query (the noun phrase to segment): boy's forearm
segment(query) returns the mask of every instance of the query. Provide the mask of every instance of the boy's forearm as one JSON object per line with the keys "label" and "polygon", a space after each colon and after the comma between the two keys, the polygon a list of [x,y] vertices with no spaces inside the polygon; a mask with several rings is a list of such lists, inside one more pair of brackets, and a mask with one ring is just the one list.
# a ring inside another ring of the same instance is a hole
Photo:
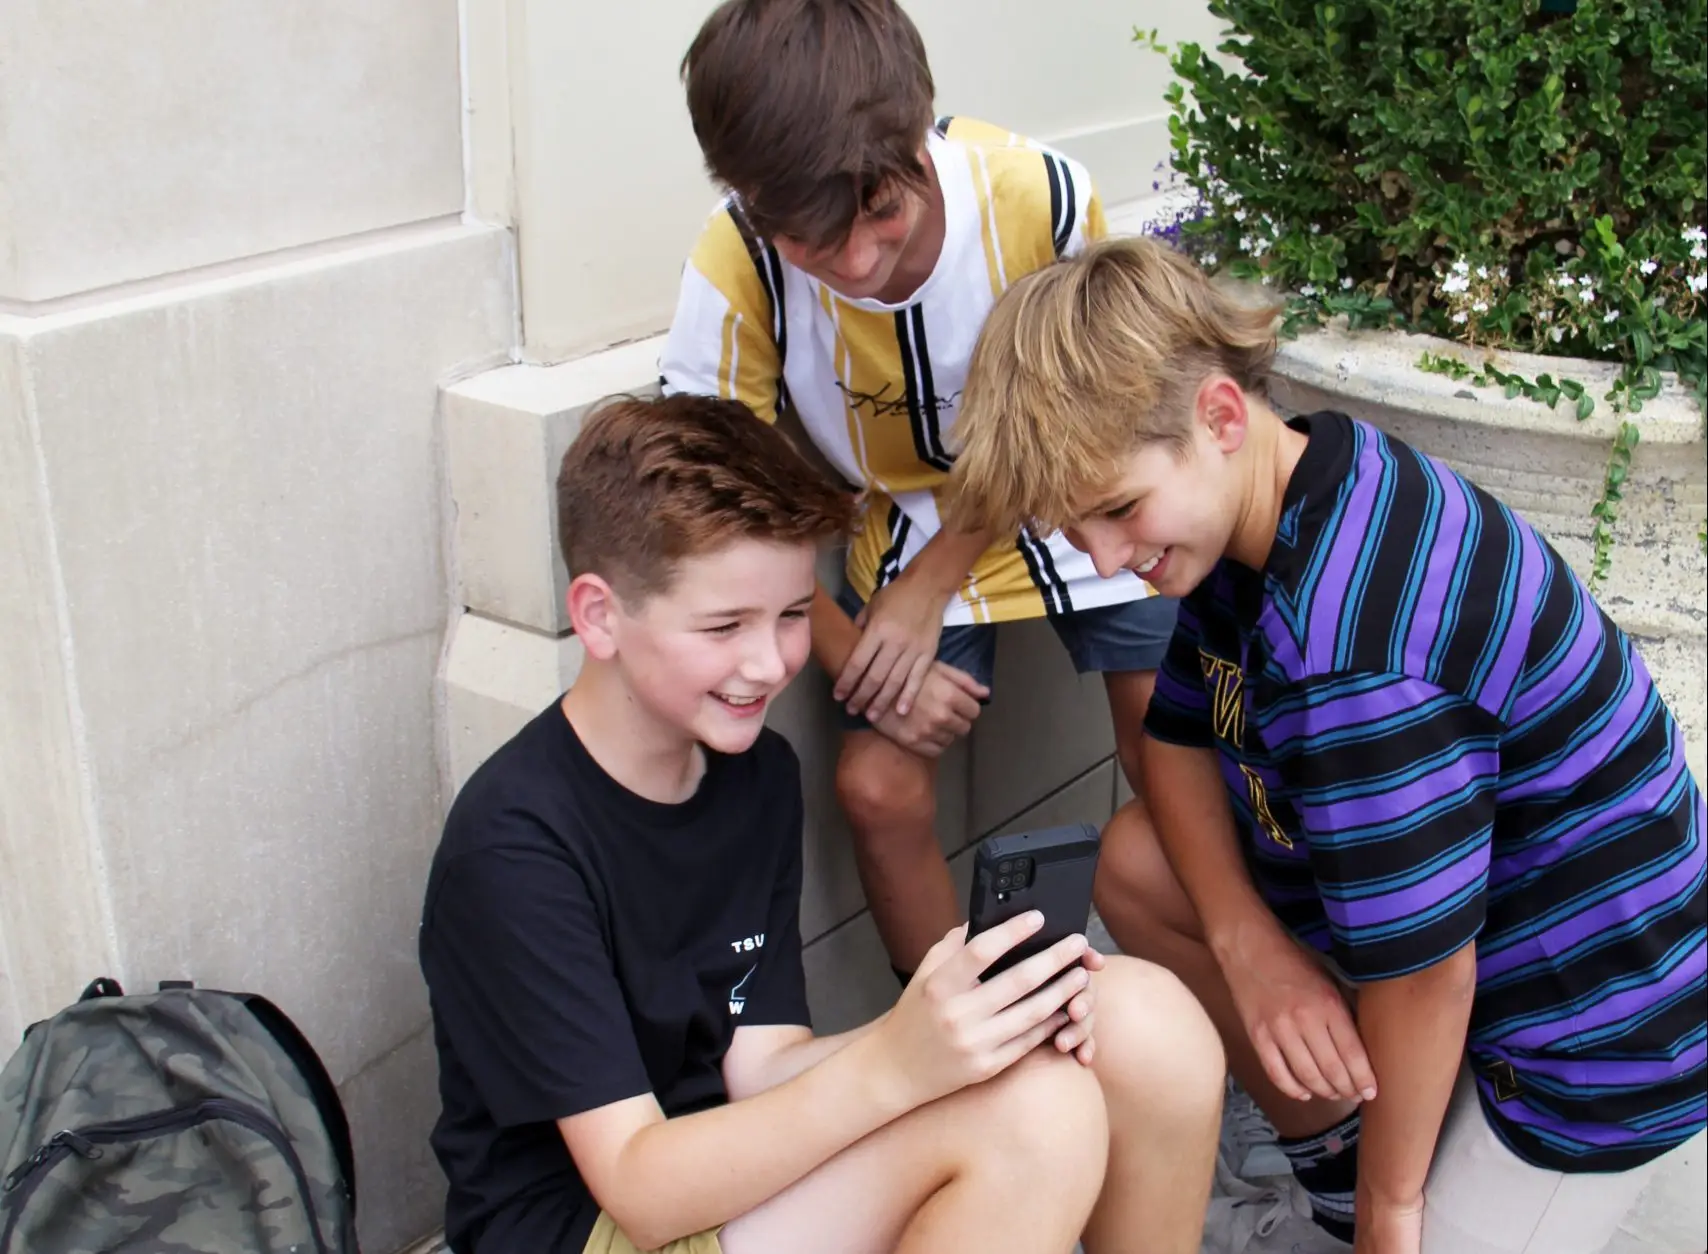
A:
{"label": "boy's forearm", "polygon": [[926,543],[903,570],[901,577],[924,582],[946,600],[961,588],[980,557],[991,546],[995,533],[988,530],[962,531],[945,524]]}
{"label": "boy's forearm", "polygon": [[1141,761],[1146,788],[1145,801],[1167,860],[1198,915],[1211,949],[1220,958],[1241,926],[1280,927],[1254,887],[1241,855],[1232,813],[1214,750],[1181,746],[1146,736]]}
{"label": "boy's forearm", "polygon": [[823,586],[816,588],[808,613],[811,630],[811,651],[820,668],[833,678],[839,675],[858,642],[861,633],[850,617]]}
{"label": "boy's forearm", "polygon": [[[767,1060],[753,1093],[739,1095],[743,1099],[790,1081],[866,1035],[884,1020],[880,1017],[862,1026],[837,1035],[811,1038],[780,1050]],[[732,1099],[738,1099],[738,1094],[731,1093]]]}
{"label": "boy's forearm", "polygon": [[1370,1207],[1414,1205],[1420,1198],[1464,1051],[1476,975],[1474,942],[1434,966],[1408,976],[1360,985],[1357,1007],[1357,1026],[1377,1079],[1380,1096],[1363,1106],[1359,1150],[1358,1206],[1361,1220]]}
{"label": "boy's forearm", "polygon": [[[867,1034],[843,1046],[794,1077],[747,1100],[652,1124],[632,1135],[613,1174],[619,1195],[607,1188],[598,1199],[635,1243],[648,1250],[723,1224],[770,1199],[854,1143],[907,1112],[912,1106],[903,1085],[875,1054],[875,1037]],[[667,1190],[656,1187],[660,1180],[672,1182]]]}

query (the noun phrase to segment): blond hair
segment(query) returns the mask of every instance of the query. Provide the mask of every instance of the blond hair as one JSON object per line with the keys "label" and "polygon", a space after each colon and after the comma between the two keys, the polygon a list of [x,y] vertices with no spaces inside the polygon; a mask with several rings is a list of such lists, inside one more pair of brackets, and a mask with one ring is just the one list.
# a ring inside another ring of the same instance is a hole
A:
{"label": "blond hair", "polygon": [[954,430],[959,443],[951,515],[960,526],[1006,530],[1025,524],[1049,531],[1073,521],[1092,495],[1116,479],[1122,461],[1146,443],[1161,442],[1183,450],[1190,439],[1193,400],[1202,381],[1223,372],[1249,392],[1262,392],[1275,349],[1278,302],[1214,283],[1190,260],[1150,239],[1114,239],[1024,277],[997,302],[975,347]]}

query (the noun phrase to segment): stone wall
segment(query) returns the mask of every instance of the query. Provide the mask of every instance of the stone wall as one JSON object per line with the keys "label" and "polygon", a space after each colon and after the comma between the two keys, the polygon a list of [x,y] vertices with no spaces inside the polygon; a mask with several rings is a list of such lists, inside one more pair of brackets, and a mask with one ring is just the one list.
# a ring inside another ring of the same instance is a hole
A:
{"label": "stone wall", "polygon": [[506,360],[515,341],[514,258],[508,231],[464,222],[457,0],[153,5],[27,0],[0,5],[0,585],[0,975],[0,1063],[10,1056],[25,1025],[62,1007],[94,976],[110,973],[135,990],[176,977],[266,993],[296,1017],[323,1054],[349,1110],[357,1140],[365,1247],[384,1254],[436,1227],[443,1189],[424,1139],[436,1109],[427,1008],[413,953],[422,882],[443,812],[433,695],[449,600],[438,385]]}

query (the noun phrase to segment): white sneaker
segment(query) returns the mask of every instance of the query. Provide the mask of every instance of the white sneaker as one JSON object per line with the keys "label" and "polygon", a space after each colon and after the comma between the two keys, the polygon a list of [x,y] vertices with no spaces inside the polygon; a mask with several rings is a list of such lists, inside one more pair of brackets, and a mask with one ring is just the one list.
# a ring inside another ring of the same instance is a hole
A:
{"label": "white sneaker", "polygon": [[1238,1193],[1213,1198],[1206,1219],[1201,1254],[1350,1254],[1352,1247],[1328,1234],[1313,1220],[1308,1195],[1291,1178],[1274,1180],[1261,1190],[1235,1181],[1233,1187]]}
{"label": "white sneaker", "polygon": [[1245,1182],[1292,1174],[1291,1165],[1277,1144],[1277,1133],[1250,1095],[1230,1076],[1224,1106],[1219,1151],[1235,1175]]}

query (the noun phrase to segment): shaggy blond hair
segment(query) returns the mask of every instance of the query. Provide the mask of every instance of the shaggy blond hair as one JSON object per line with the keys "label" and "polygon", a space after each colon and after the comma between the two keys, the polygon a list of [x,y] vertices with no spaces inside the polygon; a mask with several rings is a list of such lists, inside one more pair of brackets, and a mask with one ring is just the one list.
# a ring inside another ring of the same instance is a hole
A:
{"label": "shaggy blond hair", "polygon": [[1149,239],[1117,239],[1028,275],[1008,290],[988,316],[974,353],[954,430],[959,443],[951,513],[958,525],[1004,531],[1026,524],[1047,532],[1070,522],[1118,476],[1123,460],[1146,443],[1161,442],[1182,451],[1189,441],[1196,390],[1210,374],[1225,373],[1248,392],[1262,393],[1275,350],[1278,302],[1212,282],[1192,261]]}

